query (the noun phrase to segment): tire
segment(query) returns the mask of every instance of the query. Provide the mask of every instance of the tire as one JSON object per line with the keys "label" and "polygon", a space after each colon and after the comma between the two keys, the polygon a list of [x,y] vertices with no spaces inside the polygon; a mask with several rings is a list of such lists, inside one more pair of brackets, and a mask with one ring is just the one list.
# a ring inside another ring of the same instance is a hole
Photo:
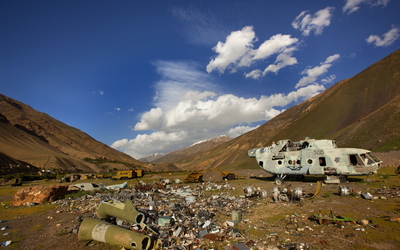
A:
{"label": "tire", "polygon": [[235,178],[236,177],[232,174],[228,174],[226,178],[229,180],[234,180]]}
{"label": "tire", "polygon": [[278,177],[276,177],[275,180],[275,184],[278,185],[283,185],[284,184],[284,180],[282,178]]}

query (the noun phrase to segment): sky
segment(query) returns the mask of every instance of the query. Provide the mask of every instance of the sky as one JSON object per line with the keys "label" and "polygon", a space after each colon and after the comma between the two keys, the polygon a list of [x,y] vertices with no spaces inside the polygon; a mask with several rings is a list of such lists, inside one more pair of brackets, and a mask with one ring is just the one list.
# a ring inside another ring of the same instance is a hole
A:
{"label": "sky", "polygon": [[4,1],[0,2],[0,93],[24,103],[88,134],[94,138],[137,159],[155,153],[167,153],[193,144],[200,141],[226,135],[234,138],[258,127],[285,110],[314,96],[340,81],[354,76],[398,49],[400,44],[400,0],[308,0],[298,1],[232,0],[228,1],[190,0],[164,1],[112,0]]}

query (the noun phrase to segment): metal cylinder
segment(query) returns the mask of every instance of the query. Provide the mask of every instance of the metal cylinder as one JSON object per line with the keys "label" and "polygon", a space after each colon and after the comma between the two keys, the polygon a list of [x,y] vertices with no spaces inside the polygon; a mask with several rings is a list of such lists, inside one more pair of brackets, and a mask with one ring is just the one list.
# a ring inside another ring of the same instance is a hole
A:
{"label": "metal cylinder", "polygon": [[85,218],[82,223],[79,230],[78,237],[79,240],[93,240],[117,245],[122,246],[126,248],[133,249],[149,249],[151,245],[151,239],[149,236],[132,231],[104,221],[91,218]]}
{"label": "metal cylinder", "polygon": [[293,198],[298,199],[300,200],[303,196],[303,192],[301,187],[296,187],[293,191]]}
{"label": "metal cylinder", "polygon": [[346,196],[350,194],[350,192],[349,188],[345,186],[341,186],[339,189],[339,194],[342,196]]}
{"label": "metal cylinder", "polygon": [[241,211],[232,211],[232,221],[236,223],[239,223],[242,219],[242,215]]}
{"label": "metal cylinder", "polygon": [[138,224],[143,223],[144,223],[145,219],[145,215],[142,213],[136,210],[131,201],[132,200],[126,200],[125,204],[116,200],[113,200],[113,202],[101,202],[96,212],[97,216],[102,219],[106,219],[110,217],[114,217],[134,223]]}
{"label": "metal cylinder", "polygon": [[250,186],[248,186],[244,188],[244,192],[246,197],[250,197],[254,196],[255,192],[255,191],[254,187]]}
{"label": "metal cylinder", "polygon": [[262,189],[258,191],[258,196],[263,199],[265,199],[269,197],[269,192],[263,189]]}

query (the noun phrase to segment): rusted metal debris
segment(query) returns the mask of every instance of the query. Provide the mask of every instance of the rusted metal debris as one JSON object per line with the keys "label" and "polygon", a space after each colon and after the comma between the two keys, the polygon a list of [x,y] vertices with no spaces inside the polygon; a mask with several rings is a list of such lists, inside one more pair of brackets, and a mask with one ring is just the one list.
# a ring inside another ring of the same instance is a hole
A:
{"label": "rusted metal debris", "polygon": [[347,222],[351,223],[355,223],[355,219],[348,217],[338,216],[334,215],[332,210],[330,210],[330,214],[325,214],[324,216],[321,212],[321,211],[317,214],[311,214],[313,215],[309,218],[316,221],[320,224],[343,224]]}
{"label": "rusted metal debris", "polygon": [[252,186],[248,186],[244,188],[245,197],[248,198],[254,198],[256,197],[264,199],[268,198],[272,198],[275,202],[287,202],[295,200],[303,200],[305,195],[301,187],[292,188],[289,184],[286,188],[274,187],[271,191],[267,191],[263,189],[257,188]]}
{"label": "rusted metal debris", "polygon": [[[223,241],[228,238],[243,238],[241,232],[229,225],[228,221],[218,221],[214,218],[217,213],[234,217],[236,222],[232,221],[233,225],[240,222],[243,211],[248,211],[256,203],[247,199],[228,195],[227,191],[234,189],[227,183],[220,184],[212,183],[201,183],[190,186],[179,185],[174,187],[157,183],[150,184],[140,183],[133,188],[128,188],[110,193],[98,193],[74,199],[60,200],[56,202],[67,209],[76,209],[87,212],[93,220],[80,219],[86,222],[83,225],[83,232],[77,232],[82,240],[96,240],[116,244],[114,240],[106,240],[105,238],[116,238],[115,233],[130,235],[126,230],[133,232],[134,241],[124,240],[124,246],[134,249],[166,249],[170,248],[185,249],[194,249],[205,241]],[[205,190],[222,190],[218,195],[214,193],[206,195]],[[92,238],[93,233],[100,236]],[[107,230],[99,230],[99,228],[107,228]],[[129,211],[133,211],[132,215]]]}
{"label": "rusted metal debris", "polygon": [[382,186],[382,188],[374,189],[369,190],[369,192],[358,191],[358,190],[345,186],[340,186],[338,191],[339,195],[344,196],[350,196],[348,195],[356,196],[360,196],[364,198],[365,199],[373,200],[378,199],[399,198],[400,196],[400,188],[396,186],[397,187],[391,187],[389,188],[385,186]]}

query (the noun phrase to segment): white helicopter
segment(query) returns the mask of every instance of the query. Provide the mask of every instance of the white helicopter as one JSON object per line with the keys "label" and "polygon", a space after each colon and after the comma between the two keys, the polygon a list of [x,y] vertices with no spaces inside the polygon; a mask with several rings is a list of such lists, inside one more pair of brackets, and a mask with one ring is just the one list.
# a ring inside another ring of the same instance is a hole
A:
{"label": "white helicopter", "polygon": [[347,176],[371,175],[377,172],[381,165],[382,161],[368,150],[353,148],[338,148],[335,141],[325,139],[319,140],[307,138],[298,142],[293,142],[289,139],[281,140],[268,147],[255,148],[248,151],[249,157],[256,158],[258,164],[261,168],[275,176],[275,184],[282,185],[286,176],[294,176],[302,178],[307,175],[321,175],[326,176],[326,183],[339,183],[345,181]]}

